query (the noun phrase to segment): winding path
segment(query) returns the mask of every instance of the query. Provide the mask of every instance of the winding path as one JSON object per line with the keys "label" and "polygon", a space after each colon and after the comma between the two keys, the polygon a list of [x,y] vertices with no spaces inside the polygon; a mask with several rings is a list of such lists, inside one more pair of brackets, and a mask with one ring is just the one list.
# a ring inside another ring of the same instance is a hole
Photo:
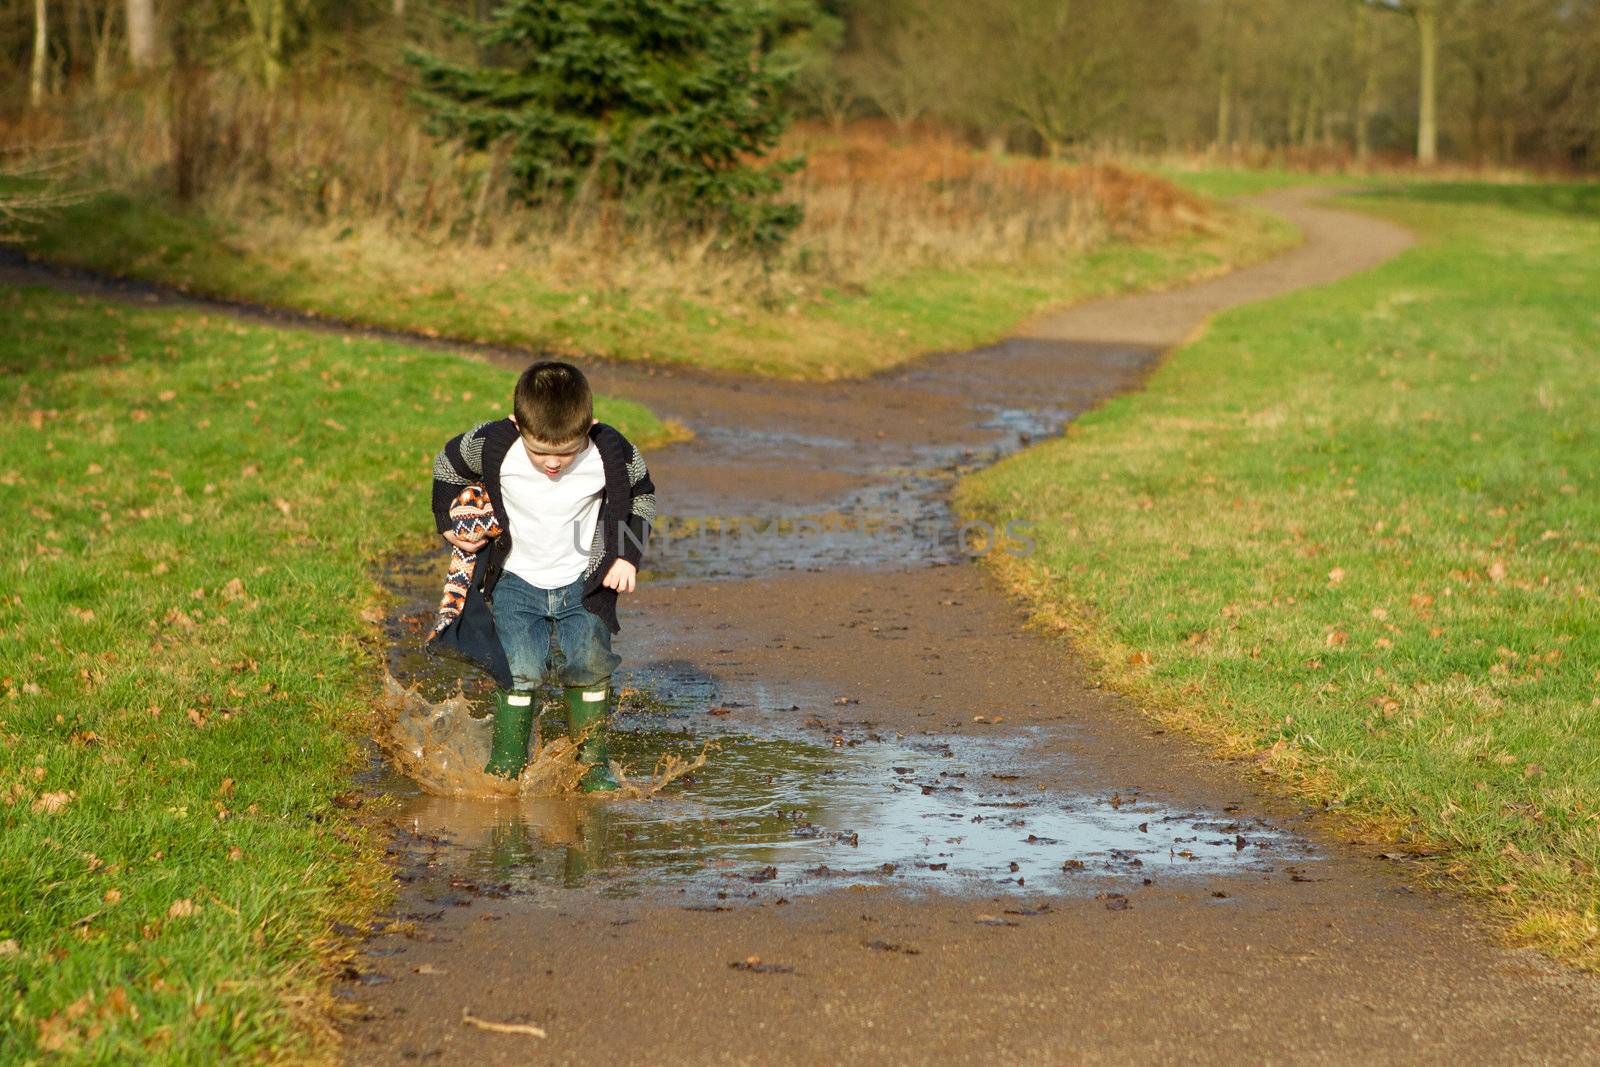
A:
{"label": "winding path", "polygon": [[[854,726],[910,736],[1027,738],[1041,794],[1155,797],[1168,807],[1240,812],[1306,836],[1317,848],[1311,860],[1235,874],[1160,880],[1117,898],[1050,894],[1047,908],[951,893],[914,896],[883,888],[813,893],[720,910],[690,910],[665,895],[618,898],[576,887],[529,907],[492,899],[464,902],[418,931],[375,938],[372,949],[395,980],[360,990],[346,1040],[352,1062],[762,1063],[1441,1062],[1592,1062],[1600,1043],[1600,987],[1529,952],[1503,949],[1452,900],[1410,888],[1395,863],[1329,839],[1314,819],[1092,685],[1062,642],[1023,630],[1020,613],[981,571],[923,543],[886,553],[881,539],[835,536],[801,559],[792,550],[677,561],[632,601],[619,649],[631,663],[691,664],[714,680],[732,726],[762,727],[794,703],[828,706],[833,694],[851,694]],[[819,516],[894,509],[940,521],[952,479],[1138,382],[1164,350],[1193,333],[1213,311],[1366,270],[1405,248],[1410,237],[1389,223],[1314,205],[1302,190],[1261,199],[1304,230],[1307,242],[1279,259],[1183,289],[1099,302],[1038,319],[1007,342],[973,352],[936,356],[861,383],[794,384],[613,364],[594,368],[597,388],[635,397],[696,429],[696,439],[650,457],[669,513]],[[550,1032],[544,1041],[463,1026],[463,1009],[488,1018],[533,1020]],[[755,956],[793,971],[729,967]],[[974,723],[975,712],[1004,708],[1004,724]],[[485,358],[520,367],[526,355],[480,351]],[[402,888],[401,910],[424,908],[415,888]]]}

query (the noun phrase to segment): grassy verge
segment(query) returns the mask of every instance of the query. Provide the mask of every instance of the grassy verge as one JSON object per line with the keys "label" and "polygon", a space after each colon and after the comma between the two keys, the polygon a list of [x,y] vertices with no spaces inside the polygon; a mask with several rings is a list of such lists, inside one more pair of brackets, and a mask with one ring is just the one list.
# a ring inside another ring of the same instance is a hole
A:
{"label": "grassy verge", "polygon": [[1160,164],[1145,168],[1189,192],[1217,199],[1232,199],[1259,195],[1279,189],[1304,186],[1333,187],[1378,183],[1389,184],[1396,179],[1391,176],[1367,177],[1352,175],[1306,173],[1274,168],[1259,169],[1243,168],[1194,168],[1176,165]]}
{"label": "grassy verge", "polygon": [[[31,290],[0,290],[0,487],[9,555],[0,612],[0,1039],[8,1063],[53,1053],[99,1062],[211,1062],[230,1057],[301,1059],[318,1053],[317,1009],[332,923],[368,914],[387,876],[333,799],[348,788],[374,683],[368,564],[406,529],[426,537],[428,457],[447,434],[506,407],[513,376],[450,356],[387,344],[249,327],[205,316],[130,309]],[[640,406],[606,400],[600,414],[646,444],[664,428]]]}
{"label": "grassy verge", "polygon": [[1298,239],[1291,226],[1260,214],[1218,207],[1215,234],[1147,243],[1114,243],[1089,252],[1065,251],[1030,261],[911,269],[875,283],[792,297],[773,292],[761,301],[693,292],[693,287],[557,286],[534,272],[508,264],[492,251],[456,246],[426,248],[377,239],[341,226],[312,231],[264,226],[246,232],[148,198],[109,194],[62,209],[32,233],[28,250],[44,258],[183,287],[191,291],[298,309],[366,324],[566,352],[685,364],[793,378],[832,378],[864,375],[933,350],[958,350],[993,341],[1040,309],[1132,290],[1164,287],[1270,256]]}
{"label": "grassy verge", "polygon": [[1575,186],[1410,185],[1403,193],[1348,201],[1415,227],[1423,243],[1373,273],[1221,315],[1202,339],[1174,354],[1141,393],[1117,399],[1075,423],[1064,438],[1027,451],[963,484],[962,507],[992,519],[1033,519],[1038,550],[999,567],[1044,621],[1072,631],[1115,683],[1350,814],[1361,831],[1441,852],[1432,869],[1488,900],[1519,937],[1589,966],[1600,965],[1600,487],[1600,316],[1600,190]]}

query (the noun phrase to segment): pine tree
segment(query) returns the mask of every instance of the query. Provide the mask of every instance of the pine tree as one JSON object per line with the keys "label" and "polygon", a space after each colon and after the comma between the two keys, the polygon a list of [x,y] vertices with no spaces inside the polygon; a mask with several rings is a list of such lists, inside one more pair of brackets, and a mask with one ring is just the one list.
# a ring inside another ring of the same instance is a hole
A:
{"label": "pine tree", "polygon": [[601,194],[639,208],[668,211],[692,226],[720,228],[759,245],[777,243],[799,222],[799,207],[778,201],[782,174],[797,168],[799,160],[753,162],[772,150],[790,117],[781,101],[787,75],[771,60],[768,8],[757,0],[507,0],[476,33],[487,64],[463,64],[416,52],[407,56],[421,72],[421,99],[431,113],[433,130],[479,150],[507,138],[510,170],[518,191],[532,201],[569,196],[590,182]]}

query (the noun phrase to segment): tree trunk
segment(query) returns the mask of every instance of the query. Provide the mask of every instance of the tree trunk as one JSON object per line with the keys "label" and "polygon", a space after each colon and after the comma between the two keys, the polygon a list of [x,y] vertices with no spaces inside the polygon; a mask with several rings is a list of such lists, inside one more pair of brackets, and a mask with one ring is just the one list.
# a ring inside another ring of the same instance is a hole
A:
{"label": "tree trunk", "polygon": [[62,12],[67,30],[66,52],[67,54],[61,84],[61,89],[80,80],[85,64],[92,51],[84,45],[85,25],[89,20],[82,0],[75,0],[70,10]]}
{"label": "tree trunk", "polygon": [[154,0],[126,0],[125,9],[130,64],[138,71],[152,70],[156,63],[156,23],[154,7]]}
{"label": "tree trunk", "polygon": [[1377,49],[1372,11],[1367,4],[1358,2],[1356,14],[1356,49],[1362,68],[1362,78],[1357,100],[1354,127],[1355,152],[1358,162],[1367,163],[1371,156],[1371,123],[1378,104],[1378,82]]}
{"label": "tree trunk", "polygon": [[1418,28],[1420,53],[1420,72],[1417,159],[1420,163],[1431,164],[1437,161],[1437,145],[1436,80],[1438,45],[1438,10],[1436,0],[1415,0],[1413,11]]}
{"label": "tree trunk", "polygon": [[30,80],[30,104],[35,107],[41,107],[45,98],[48,49],[48,17],[46,0],[34,0],[34,36]]}
{"label": "tree trunk", "polygon": [[205,127],[208,109],[205,93],[204,74],[193,60],[190,36],[192,30],[185,20],[179,20],[172,38],[173,72],[170,82],[172,122],[171,126],[174,193],[180,202],[191,202],[202,189],[206,134]]}
{"label": "tree trunk", "polygon": [[1229,67],[1224,69],[1219,80],[1216,117],[1216,131],[1214,145],[1217,152],[1224,153],[1228,151],[1232,138],[1232,69]]}
{"label": "tree trunk", "polygon": [[111,80],[111,47],[112,39],[111,28],[115,10],[114,0],[103,5],[97,25],[90,14],[90,26],[93,42],[92,81],[96,95],[105,95],[109,88]]}

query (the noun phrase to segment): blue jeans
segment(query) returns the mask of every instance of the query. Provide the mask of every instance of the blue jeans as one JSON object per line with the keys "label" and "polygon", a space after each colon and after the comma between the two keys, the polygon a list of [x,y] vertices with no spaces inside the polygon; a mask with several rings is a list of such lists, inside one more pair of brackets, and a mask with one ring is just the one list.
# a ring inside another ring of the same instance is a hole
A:
{"label": "blue jeans", "polygon": [[[583,578],[558,589],[540,589],[506,570],[494,584],[492,608],[498,635],[509,663],[515,690],[534,690],[547,681],[573,687],[596,686],[607,681],[622,659],[611,650],[611,634],[605,623],[582,605]],[[555,638],[556,650],[551,647],[552,632]]]}

